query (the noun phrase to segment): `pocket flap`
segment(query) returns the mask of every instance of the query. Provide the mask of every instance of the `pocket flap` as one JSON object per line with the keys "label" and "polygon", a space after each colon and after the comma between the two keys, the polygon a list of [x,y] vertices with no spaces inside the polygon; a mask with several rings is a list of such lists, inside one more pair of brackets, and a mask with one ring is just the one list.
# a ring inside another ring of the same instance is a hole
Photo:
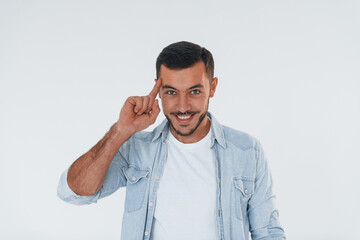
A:
{"label": "pocket flap", "polygon": [[137,167],[133,166],[129,166],[128,168],[124,168],[123,170],[124,174],[128,181],[129,182],[132,184],[138,182],[141,178],[145,177],[149,174],[150,170],[143,170]]}
{"label": "pocket flap", "polygon": [[244,178],[243,177],[239,178],[234,178],[235,186],[235,187],[241,191],[244,196],[249,196],[253,194],[254,192],[254,180],[248,178]]}

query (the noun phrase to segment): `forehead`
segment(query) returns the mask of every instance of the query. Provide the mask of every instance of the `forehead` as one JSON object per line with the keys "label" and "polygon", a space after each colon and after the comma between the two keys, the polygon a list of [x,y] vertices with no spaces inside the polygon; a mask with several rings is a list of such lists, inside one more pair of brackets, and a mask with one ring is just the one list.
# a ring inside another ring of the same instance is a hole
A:
{"label": "forehead", "polygon": [[170,69],[163,65],[161,65],[160,70],[160,77],[162,81],[162,85],[170,85],[179,89],[183,87],[185,88],[197,84],[201,84],[205,85],[209,84],[209,80],[207,76],[204,63],[201,61],[196,63],[192,66],[188,68],[182,69]]}

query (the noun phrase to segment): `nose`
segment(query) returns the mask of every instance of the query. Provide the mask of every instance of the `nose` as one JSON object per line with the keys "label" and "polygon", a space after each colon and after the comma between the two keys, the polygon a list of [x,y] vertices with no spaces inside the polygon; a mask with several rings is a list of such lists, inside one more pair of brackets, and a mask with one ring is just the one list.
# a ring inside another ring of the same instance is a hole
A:
{"label": "nose", "polygon": [[178,111],[179,111],[183,113],[190,110],[190,105],[186,95],[182,94],[179,94],[178,101]]}

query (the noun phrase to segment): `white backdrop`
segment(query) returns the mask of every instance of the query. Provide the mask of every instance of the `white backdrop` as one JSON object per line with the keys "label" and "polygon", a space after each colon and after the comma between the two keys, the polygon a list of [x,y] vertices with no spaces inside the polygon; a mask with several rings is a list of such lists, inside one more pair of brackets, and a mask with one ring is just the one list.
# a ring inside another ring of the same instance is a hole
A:
{"label": "white backdrop", "polygon": [[[184,40],[195,42],[211,50],[215,59],[215,75],[220,78],[216,94],[210,103],[210,110],[220,122],[251,134],[262,141],[273,175],[281,222],[289,239],[297,240],[308,239],[360,239],[360,171],[360,1],[341,0],[269,1],[113,1],[9,1],[0,0],[0,182],[1,186],[0,211],[0,239],[109,239],[119,240],[120,236],[125,190],[123,189],[93,205],[77,207],[62,202],[55,194],[60,175],[74,160],[93,146],[107,131],[116,120],[123,103],[129,95],[146,95],[153,86],[155,75],[155,60],[161,49],[173,42]],[[164,119],[161,113],[157,123]]]}

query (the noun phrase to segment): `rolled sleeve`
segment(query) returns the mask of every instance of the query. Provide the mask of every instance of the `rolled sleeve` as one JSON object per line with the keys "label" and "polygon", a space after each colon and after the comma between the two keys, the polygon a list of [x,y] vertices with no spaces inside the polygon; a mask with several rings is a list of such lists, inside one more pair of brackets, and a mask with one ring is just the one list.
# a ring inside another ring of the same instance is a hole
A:
{"label": "rolled sleeve", "polygon": [[264,152],[260,143],[258,141],[257,146],[257,170],[256,168],[257,173],[255,181],[255,192],[251,197],[249,201],[248,213],[249,219],[251,236],[253,240],[262,239],[282,240],[286,239],[283,228],[281,226],[279,220],[279,214],[275,204],[275,199],[276,197],[273,192],[273,182],[270,170]]}
{"label": "rolled sleeve", "polygon": [[85,205],[95,203],[97,202],[97,200],[108,196],[117,190],[117,189],[126,185],[126,179],[123,172],[123,168],[128,165],[126,161],[119,151],[118,151],[112,161],[106,174],[106,176],[103,184],[99,191],[92,195],[88,196],[84,196],[76,194],[69,186],[67,180],[68,171],[70,167],[62,173],[58,186],[57,190],[57,194],[59,198],[68,203],[76,205]]}
{"label": "rolled sleeve", "polygon": [[60,179],[57,190],[57,194],[59,198],[68,203],[70,203],[76,205],[85,205],[87,204],[96,203],[99,197],[100,193],[100,191],[90,196],[82,196],[75,193],[69,186],[67,181],[67,177],[69,168],[63,172],[60,178]]}

